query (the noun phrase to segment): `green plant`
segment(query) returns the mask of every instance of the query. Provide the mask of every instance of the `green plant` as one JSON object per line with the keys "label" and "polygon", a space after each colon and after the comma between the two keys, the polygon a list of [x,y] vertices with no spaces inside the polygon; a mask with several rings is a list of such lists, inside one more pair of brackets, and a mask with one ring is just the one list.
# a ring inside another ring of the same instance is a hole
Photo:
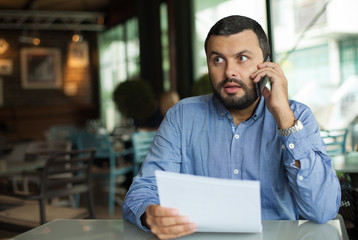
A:
{"label": "green plant", "polygon": [[132,118],[136,121],[141,122],[145,121],[152,116],[154,112],[158,109],[158,105],[151,87],[148,82],[138,79],[134,79],[132,80],[128,80],[119,84],[115,89],[113,93],[113,99],[118,110],[125,116],[129,118]]}

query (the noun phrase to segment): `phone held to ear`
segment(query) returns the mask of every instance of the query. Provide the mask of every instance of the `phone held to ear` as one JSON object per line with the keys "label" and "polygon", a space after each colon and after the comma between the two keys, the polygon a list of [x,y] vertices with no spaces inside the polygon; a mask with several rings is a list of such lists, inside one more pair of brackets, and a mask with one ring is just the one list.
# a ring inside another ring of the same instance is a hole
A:
{"label": "phone held to ear", "polygon": [[[262,91],[263,91],[267,83],[267,82],[269,79],[268,77],[264,77],[260,79],[260,81],[255,83],[255,87],[257,96],[260,97],[262,95]],[[270,61],[270,57],[268,56],[265,62],[269,62]]]}

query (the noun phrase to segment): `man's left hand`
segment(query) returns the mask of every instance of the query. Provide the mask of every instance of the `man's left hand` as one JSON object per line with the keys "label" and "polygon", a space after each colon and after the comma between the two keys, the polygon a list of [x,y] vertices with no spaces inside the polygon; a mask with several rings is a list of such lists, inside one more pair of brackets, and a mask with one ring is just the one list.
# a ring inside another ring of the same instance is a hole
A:
{"label": "man's left hand", "polygon": [[294,125],[295,117],[289,105],[288,96],[288,87],[287,80],[281,68],[278,64],[271,62],[265,62],[258,65],[258,71],[251,75],[254,82],[259,82],[260,79],[264,77],[268,77],[272,83],[270,91],[266,86],[262,93],[263,97],[265,98],[267,107],[274,117],[279,129],[284,129],[292,127]]}

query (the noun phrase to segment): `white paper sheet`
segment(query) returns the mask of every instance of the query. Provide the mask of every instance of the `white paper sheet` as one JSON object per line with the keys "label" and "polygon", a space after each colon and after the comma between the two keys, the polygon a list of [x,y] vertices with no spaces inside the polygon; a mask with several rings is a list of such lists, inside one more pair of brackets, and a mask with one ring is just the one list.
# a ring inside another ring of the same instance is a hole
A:
{"label": "white paper sheet", "polygon": [[198,232],[262,232],[261,213],[260,190],[260,183],[257,181],[246,181],[222,179],[197,176],[161,171],[155,171],[160,202],[161,206],[179,209],[181,215],[189,216],[191,222],[196,223]]}

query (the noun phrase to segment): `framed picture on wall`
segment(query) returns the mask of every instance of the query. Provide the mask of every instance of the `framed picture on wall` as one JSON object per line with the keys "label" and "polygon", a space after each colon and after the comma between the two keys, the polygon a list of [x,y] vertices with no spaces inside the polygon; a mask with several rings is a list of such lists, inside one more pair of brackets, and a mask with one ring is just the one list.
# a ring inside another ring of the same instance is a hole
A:
{"label": "framed picture on wall", "polygon": [[22,87],[28,89],[39,89],[58,88],[62,88],[61,62],[61,55],[59,50],[54,48],[22,48],[21,51],[21,67]]}

